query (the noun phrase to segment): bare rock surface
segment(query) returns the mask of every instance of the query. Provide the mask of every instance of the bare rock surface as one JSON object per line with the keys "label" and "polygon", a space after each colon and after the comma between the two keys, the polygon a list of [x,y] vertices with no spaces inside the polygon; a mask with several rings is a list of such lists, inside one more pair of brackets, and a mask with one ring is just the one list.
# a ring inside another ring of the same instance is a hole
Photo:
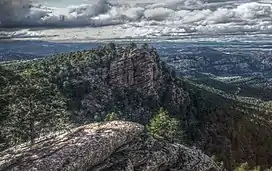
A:
{"label": "bare rock surface", "polygon": [[64,134],[59,136],[36,143],[34,146],[30,147],[22,145],[21,147],[13,148],[7,150],[0,153],[0,170],[27,171],[55,171],[59,170],[76,171],[84,171],[95,165],[99,164],[106,159],[119,147],[133,139],[138,134],[142,132],[143,128],[141,125],[129,122],[116,121],[114,122],[92,124],[80,127],[71,131],[71,133]]}
{"label": "bare rock surface", "polygon": [[114,153],[108,159],[102,163],[91,169],[88,171],[136,171],[164,171],[168,170],[175,171],[193,171],[222,170],[217,165],[211,158],[204,154],[199,150],[192,148],[192,149],[180,144],[172,144],[166,141],[162,140],[155,139],[146,135],[147,134],[142,134],[129,143],[124,145]]}
{"label": "bare rock surface", "polygon": [[183,101],[187,98],[188,94],[180,88],[174,85],[171,81],[171,76],[166,73],[160,64],[160,60],[156,51],[146,51],[142,49],[136,49],[129,53],[123,53],[123,56],[119,59],[112,62],[110,66],[109,75],[110,85],[117,87],[123,87],[121,88],[127,87],[135,89],[142,92],[144,94],[151,96],[155,98],[159,98],[159,92],[163,89],[169,88],[172,92],[171,91],[171,96],[174,103],[184,103]]}
{"label": "bare rock surface", "polygon": [[110,68],[110,84],[119,87],[128,87],[132,88],[141,89],[146,92],[143,93],[153,94],[155,92],[153,92],[157,87],[159,82],[160,82],[162,75],[161,70],[158,65],[156,60],[158,60],[157,58],[157,54],[155,53],[144,51],[138,50],[140,49],[135,49],[134,51],[128,54],[126,53],[123,54],[122,58],[119,59],[111,63]]}
{"label": "bare rock surface", "polygon": [[207,156],[198,150],[189,148],[179,144],[172,144],[162,140],[158,140],[151,137],[146,133],[142,125],[130,122],[120,121],[112,121],[114,122],[99,123],[87,125],[75,129],[68,133],[42,140],[30,147],[25,144],[15,147],[9,149],[0,153],[0,170],[25,171],[76,171],[121,170],[127,171],[140,170],[150,170],[155,171],[171,169],[172,170],[186,170],[202,171],[211,169],[220,170],[218,166]]}

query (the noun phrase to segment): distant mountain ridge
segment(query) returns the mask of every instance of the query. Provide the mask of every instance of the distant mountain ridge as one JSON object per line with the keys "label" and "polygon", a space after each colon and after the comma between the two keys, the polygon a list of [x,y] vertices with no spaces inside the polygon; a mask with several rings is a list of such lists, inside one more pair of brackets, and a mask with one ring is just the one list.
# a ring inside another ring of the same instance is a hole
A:
{"label": "distant mountain ridge", "polygon": [[267,77],[271,77],[271,62],[272,58],[268,53],[264,54],[258,53],[260,54],[240,53],[238,52],[226,53],[207,47],[181,47],[177,52],[171,53],[171,52],[164,54],[166,59],[167,63],[171,64],[183,75],[194,75],[195,72],[209,73],[214,74],[220,76],[229,76],[238,75],[245,76],[262,75]]}
{"label": "distant mountain ridge", "polygon": [[29,60],[33,59],[40,58],[40,56],[29,54],[15,52],[3,50],[0,50],[0,62],[3,61],[21,60]]}

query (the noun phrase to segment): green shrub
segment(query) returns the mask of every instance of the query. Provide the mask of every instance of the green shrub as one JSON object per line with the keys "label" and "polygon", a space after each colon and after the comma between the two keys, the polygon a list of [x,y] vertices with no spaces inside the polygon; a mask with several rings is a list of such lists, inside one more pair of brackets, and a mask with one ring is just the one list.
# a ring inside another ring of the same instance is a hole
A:
{"label": "green shrub", "polygon": [[179,134],[179,128],[178,130],[179,123],[175,118],[171,118],[168,113],[169,112],[161,108],[156,116],[151,120],[149,125],[147,127],[152,136],[159,138],[165,138],[168,140],[174,140]]}
{"label": "green shrub", "polygon": [[118,120],[118,118],[116,114],[117,113],[112,112],[112,113],[107,114],[104,120],[105,121],[111,121]]}
{"label": "green shrub", "polygon": [[258,171],[262,170],[267,171],[271,171],[272,169],[272,168],[270,169],[261,169],[261,167],[259,166],[255,166],[254,168],[250,168],[247,162],[243,163],[238,167],[234,169],[236,170],[233,171]]}

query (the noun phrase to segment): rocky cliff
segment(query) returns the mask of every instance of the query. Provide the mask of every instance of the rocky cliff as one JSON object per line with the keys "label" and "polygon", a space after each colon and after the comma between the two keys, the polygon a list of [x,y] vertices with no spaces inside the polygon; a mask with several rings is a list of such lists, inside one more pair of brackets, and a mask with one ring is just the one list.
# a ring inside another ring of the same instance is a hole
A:
{"label": "rocky cliff", "polygon": [[110,83],[113,87],[134,89],[143,94],[159,101],[162,96],[162,92],[168,93],[168,95],[171,99],[171,103],[178,104],[176,105],[183,104],[186,99],[188,100],[188,92],[184,91],[182,87],[178,87],[173,81],[174,79],[165,67],[161,62],[157,53],[155,49],[151,49],[147,50],[135,48],[127,52],[123,53],[121,58],[114,61],[110,64],[109,77]]}
{"label": "rocky cliff", "polygon": [[186,171],[191,170],[197,171],[212,170],[219,170],[218,166],[208,157],[196,149],[191,149],[179,144],[172,144],[154,139],[146,134],[143,126],[132,122],[114,121],[113,122],[99,123],[82,126],[64,134],[38,141],[31,147],[24,144],[7,150],[0,153],[0,170],[25,171],[37,170],[42,171],[83,171],[94,170],[107,171],[105,170],[117,171],[150,170],[154,171],[169,170],[182,170]]}

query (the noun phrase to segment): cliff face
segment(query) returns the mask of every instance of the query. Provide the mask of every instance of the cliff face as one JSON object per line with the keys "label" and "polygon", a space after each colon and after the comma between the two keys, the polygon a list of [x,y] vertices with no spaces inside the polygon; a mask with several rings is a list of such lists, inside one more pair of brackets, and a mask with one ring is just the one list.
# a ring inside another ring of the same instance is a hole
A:
{"label": "cliff face", "polygon": [[154,53],[149,54],[148,52],[139,52],[137,49],[133,51],[135,52],[125,53],[123,54],[122,58],[118,59],[118,60],[111,63],[110,66],[110,70],[109,74],[110,80],[110,84],[117,87],[125,87],[134,88],[142,90],[142,92],[150,94],[156,94],[155,90],[158,86],[161,75],[162,74],[156,60],[157,58],[156,54]]}
{"label": "cliff face", "polygon": [[118,171],[122,170],[126,171],[141,170],[187,170],[202,171],[212,169],[219,170],[216,164],[208,157],[199,151],[177,144],[172,144],[154,139],[148,136],[144,131],[144,126],[135,123],[120,121],[114,121],[112,122],[100,123],[87,125],[77,128],[68,133],[45,139],[36,143],[34,146],[30,147],[23,145],[9,149],[0,153],[1,160],[0,163],[0,170],[25,171],[35,170],[44,171],[56,171],[65,170],[70,171],[105,170]]}
{"label": "cliff face", "polygon": [[125,88],[134,89],[140,92],[146,96],[151,96],[159,101],[161,94],[159,94],[167,89],[172,102],[176,104],[183,104],[183,102],[188,96],[188,92],[185,92],[181,87],[177,87],[172,80],[173,79],[170,73],[164,72],[167,70],[160,64],[160,60],[158,55],[155,50],[149,50],[135,49],[127,53],[123,53],[121,58],[114,61],[110,64],[109,77],[109,81],[111,86],[121,88]]}
{"label": "cliff face", "polygon": [[[114,54],[110,54],[101,57],[99,63],[92,67],[92,70],[84,71],[83,76],[75,76],[73,83],[81,81],[82,83],[75,87],[81,87],[73,94],[83,94],[78,91],[84,91],[80,104],[80,112],[77,112],[77,118],[81,118],[82,121],[90,120],[95,121],[101,121],[107,113],[113,112],[117,113],[119,117],[144,124],[147,124],[161,106],[173,113],[186,113],[186,109],[190,102],[189,93],[175,82],[175,78],[164,65],[160,60],[158,55],[155,49],[142,49],[138,48],[132,49],[124,49],[121,48],[114,50]],[[84,66],[84,70],[90,66]],[[76,99],[72,101],[78,101],[78,96]],[[85,76],[84,80],[81,79]],[[85,84],[87,86],[81,86]]]}

